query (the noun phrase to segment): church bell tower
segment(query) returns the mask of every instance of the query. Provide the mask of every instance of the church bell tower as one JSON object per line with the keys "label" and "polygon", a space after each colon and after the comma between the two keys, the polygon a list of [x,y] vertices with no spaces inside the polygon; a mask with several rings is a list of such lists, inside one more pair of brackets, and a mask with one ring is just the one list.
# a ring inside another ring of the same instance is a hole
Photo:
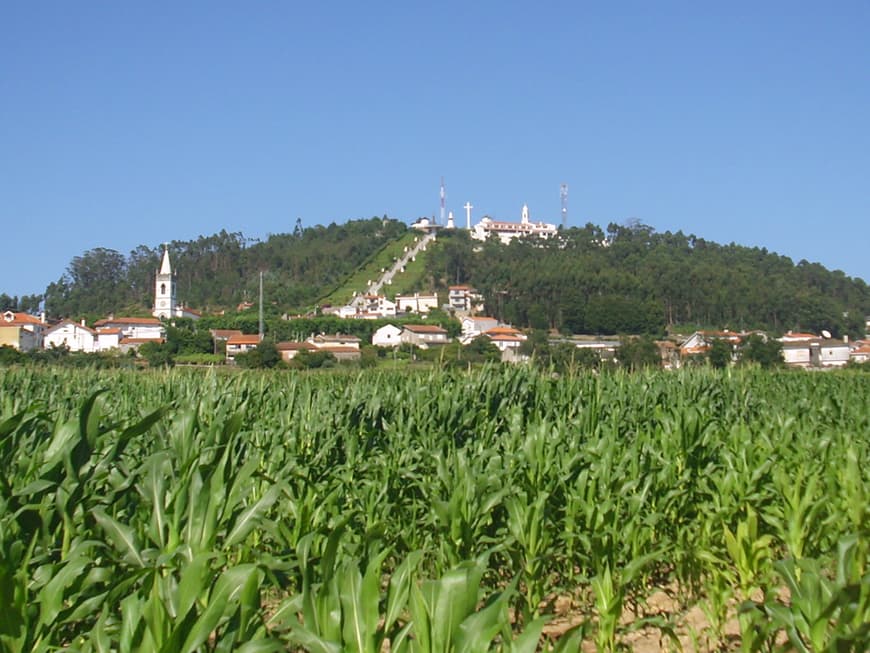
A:
{"label": "church bell tower", "polygon": [[177,303],[176,300],[176,291],[168,251],[168,245],[164,245],[164,250],[160,270],[156,273],[154,306],[152,314],[156,317],[161,318],[170,318],[175,315]]}

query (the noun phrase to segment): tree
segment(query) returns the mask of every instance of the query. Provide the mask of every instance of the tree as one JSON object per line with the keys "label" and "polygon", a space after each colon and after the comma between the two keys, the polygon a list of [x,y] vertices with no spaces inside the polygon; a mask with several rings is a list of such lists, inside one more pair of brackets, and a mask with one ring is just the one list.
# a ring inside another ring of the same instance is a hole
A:
{"label": "tree", "polygon": [[759,365],[763,368],[771,368],[779,365],[783,363],[782,350],[782,346],[780,342],[774,339],[766,339],[757,334],[752,334],[746,340],[740,350],[741,363],[754,363]]}
{"label": "tree", "polygon": [[721,339],[714,339],[711,345],[710,351],[708,353],[708,360],[713,367],[719,369],[727,367],[731,363],[732,357],[732,345],[725,340]]}
{"label": "tree", "polygon": [[661,358],[658,347],[652,339],[647,337],[632,339],[624,338],[617,352],[617,358],[623,366],[633,371],[636,371],[648,367],[659,367],[661,364]]}

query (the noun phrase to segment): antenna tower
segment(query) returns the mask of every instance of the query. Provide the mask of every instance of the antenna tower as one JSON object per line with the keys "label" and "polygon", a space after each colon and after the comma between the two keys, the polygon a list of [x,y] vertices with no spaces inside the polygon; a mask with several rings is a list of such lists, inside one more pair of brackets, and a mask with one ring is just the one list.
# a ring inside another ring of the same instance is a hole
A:
{"label": "antenna tower", "polygon": [[561,211],[561,217],[563,231],[567,225],[568,199],[568,188],[567,184],[562,183],[560,187]]}
{"label": "antenna tower", "polygon": [[445,196],[446,198],[444,179],[442,175],[441,179],[440,194],[440,223],[441,225],[445,224]]}

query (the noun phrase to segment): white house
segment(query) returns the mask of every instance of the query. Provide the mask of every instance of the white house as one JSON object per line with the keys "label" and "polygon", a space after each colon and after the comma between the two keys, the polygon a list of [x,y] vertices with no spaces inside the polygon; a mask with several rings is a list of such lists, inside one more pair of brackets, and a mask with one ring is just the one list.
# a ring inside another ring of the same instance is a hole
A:
{"label": "white house", "polygon": [[95,351],[107,351],[115,349],[120,349],[121,345],[121,341],[124,337],[120,328],[113,328],[107,327],[95,331]]}
{"label": "white house", "polygon": [[850,362],[862,364],[870,361],[870,343],[861,342],[857,342],[850,352]]}
{"label": "white house", "polygon": [[815,338],[811,340],[793,340],[782,344],[783,359],[786,364],[791,366],[807,368],[839,367],[846,365],[850,359],[850,348],[847,342],[834,339]]}
{"label": "white house", "polygon": [[260,336],[256,334],[250,335],[241,334],[230,336],[226,342],[226,360],[229,362],[235,362],[235,357],[241,354],[246,353],[256,348],[260,343]]}
{"label": "white house", "polygon": [[392,324],[388,324],[376,330],[372,337],[372,345],[383,347],[394,347],[401,344],[401,339],[402,329]]}
{"label": "white house", "polygon": [[460,340],[463,344],[467,344],[472,340],[490,329],[497,327],[500,323],[495,318],[486,316],[473,317],[469,316],[461,319],[461,333]]}
{"label": "white house", "polygon": [[400,337],[402,343],[412,344],[425,349],[432,345],[448,344],[449,340],[447,331],[441,327],[436,325],[405,325]]}
{"label": "white house", "polygon": [[98,332],[107,329],[115,328],[119,329],[123,339],[128,339],[146,341],[152,340],[157,341],[165,338],[165,330],[160,320],[156,318],[124,317],[116,318],[111,317],[97,321],[94,326]]}
{"label": "white house", "polygon": [[505,244],[518,237],[529,236],[545,239],[558,235],[558,228],[554,223],[532,222],[530,218],[528,206],[523,205],[520,222],[497,221],[485,215],[481,221],[475,225],[471,233],[471,237],[478,240],[485,240],[493,235]]}
{"label": "white house", "polygon": [[448,303],[451,309],[461,312],[470,313],[474,313],[483,310],[483,297],[477,290],[467,285],[455,285],[448,288]]}
{"label": "white house", "polygon": [[412,295],[396,295],[395,299],[398,311],[403,312],[426,313],[430,310],[438,308],[438,299],[437,294],[425,294],[415,293]]}
{"label": "white house", "polygon": [[364,295],[359,303],[360,307],[360,311],[368,317],[369,315],[383,317],[395,317],[397,310],[397,306],[396,302],[390,301],[386,296],[380,295]]}
{"label": "white house", "polygon": [[46,331],[42,345],[47,349],[54,347],[60,348],[65,347],[72,351],[90,353],[96,351],[96,332],[85,325],[83,319],[80,324],[70,320],[63,320]]}

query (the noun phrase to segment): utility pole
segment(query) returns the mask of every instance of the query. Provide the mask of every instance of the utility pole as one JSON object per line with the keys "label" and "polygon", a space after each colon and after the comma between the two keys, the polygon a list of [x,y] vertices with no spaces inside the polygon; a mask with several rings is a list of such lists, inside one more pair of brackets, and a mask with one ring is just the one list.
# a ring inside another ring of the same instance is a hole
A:
{"label": "utility pole", "polygon": [[259,338],[262,342],[264,335],[264,319],[263,296],[263,272],[262,269],[259,273]]}

